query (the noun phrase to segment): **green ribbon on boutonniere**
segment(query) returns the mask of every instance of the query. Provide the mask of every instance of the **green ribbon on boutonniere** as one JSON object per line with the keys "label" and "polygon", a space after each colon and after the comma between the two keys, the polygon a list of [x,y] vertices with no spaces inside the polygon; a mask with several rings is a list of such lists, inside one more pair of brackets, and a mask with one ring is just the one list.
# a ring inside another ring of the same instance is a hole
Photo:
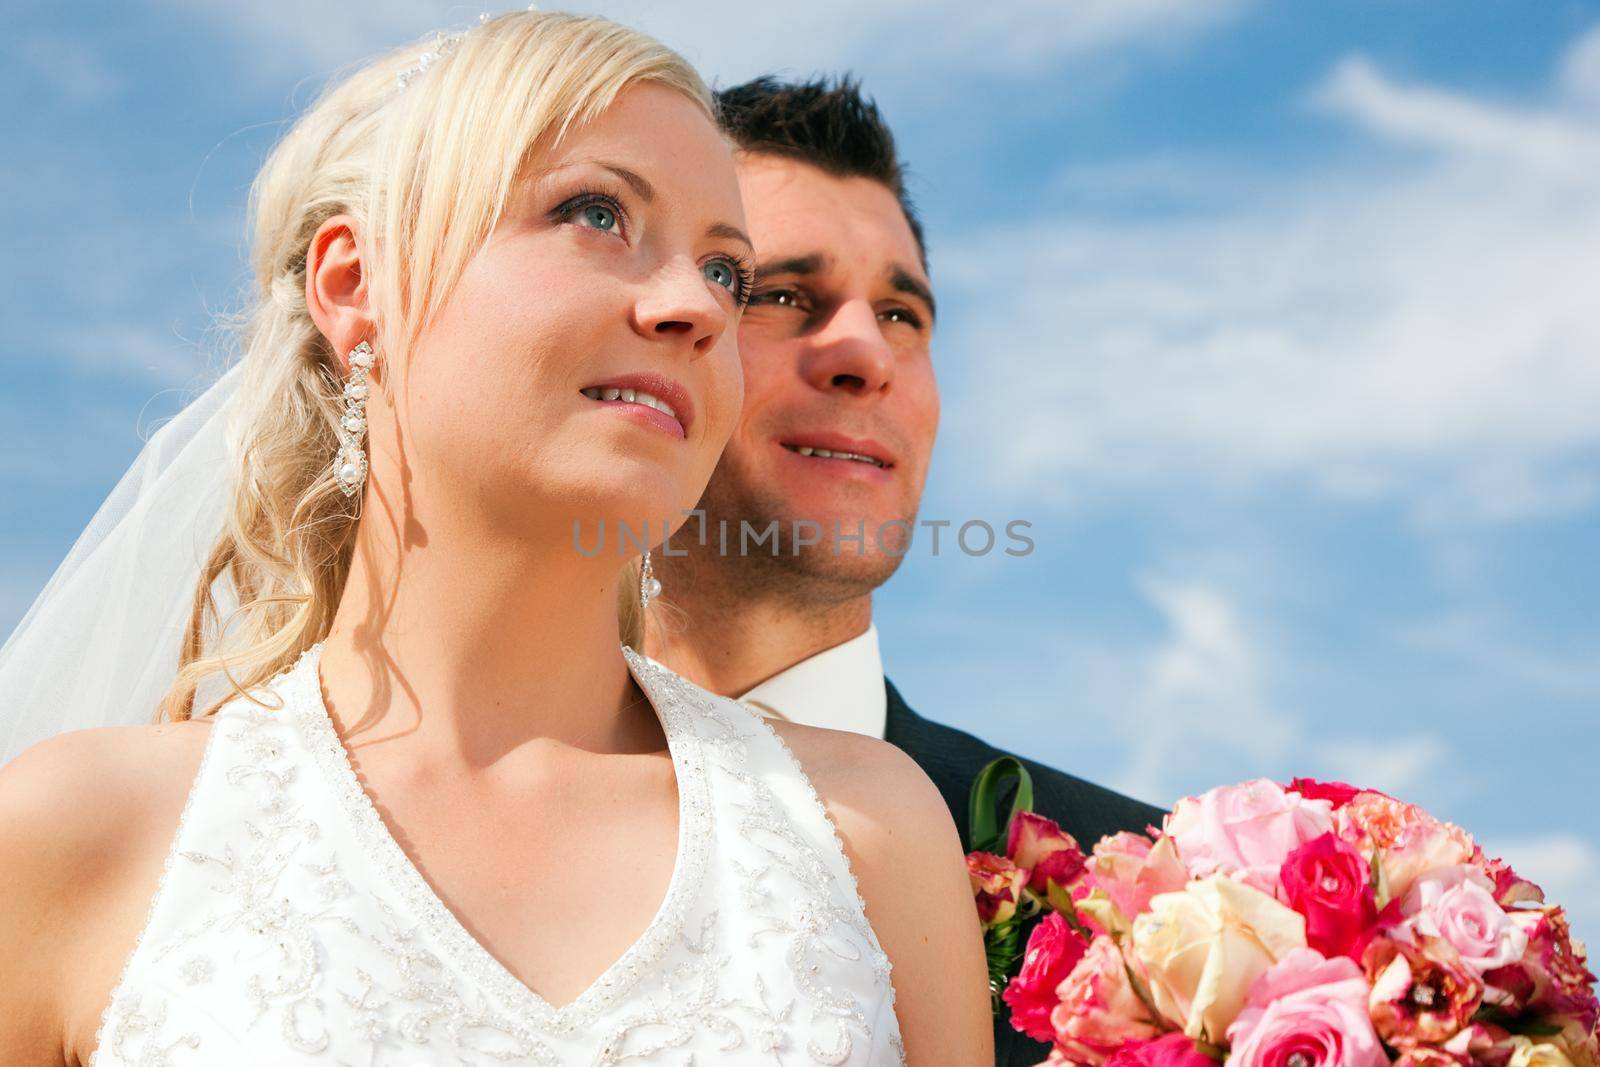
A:
{"label": "green ribbon on boutonniere", "polygon": [[[983,768],[974,781],[969,798],[969,842],[967,851],[984,851],[1003,855],[1011,823],[1019,811],[1032,811],[1033,791],[1031,777],[1024,766],[1015,757],[1003,756],[992,761]],[[996,827],[995,804],[1001,788],[1014,777],[1018,783],[1016,793],[1004,826]]]}
{"label": "green ribbon on boutonniere", "polygon": [[[975,779],[969,795],[969,839],[967,853],[984,852],[1005,856],[1011,825],[1020,811],[1032,811],[1033,793],[1031,775],[1015,757],[1003,756],[985,765]],[[1013,973],[1024,950],[1023,928],[1025,921],[1035,916],[1040,909],[1025,896],[1010,919],[985,928],[984,938],[989,977],[992,1013],[999,1014],[1003,1005],[1001,994]],[[1014,778],[1017,784],[1010,810],[1003,824],[997,824],[996,805],[1001,789]]]}

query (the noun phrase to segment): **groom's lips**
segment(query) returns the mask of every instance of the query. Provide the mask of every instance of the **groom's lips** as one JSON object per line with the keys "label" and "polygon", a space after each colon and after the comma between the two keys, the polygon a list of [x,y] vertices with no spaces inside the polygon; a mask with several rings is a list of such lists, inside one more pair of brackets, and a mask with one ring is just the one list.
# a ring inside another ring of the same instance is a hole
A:
{"label": "groom's lips", "polygon": [[857,459],[845,459],[839,462],[849,462],[877,470],[891,470],[894,466],[894,457],[886,447],[869,437],[851,437],[822,430],[818,432],[809,431],[804,434],[794,434],[778,438],[778,443],[791,452],[800,448],[820,448],[831,453],[852,453],[874,459],[874,464],[865,464]]}
{"label": "groom's lips", "polygon": [[[816,469],[838,474],[862,476],[874,481],[887,481],[890,473],[897,465],[892,452],[876,439],[855,437],[828,431],[808,431],[780,436],[776,442],[787,452],[798,460]],[[828,456],[806,455],[801,449],[813,450],[820,449],[833,454]],[[866,460],[842,457],[837,453],[849,453],[867,458]]]}

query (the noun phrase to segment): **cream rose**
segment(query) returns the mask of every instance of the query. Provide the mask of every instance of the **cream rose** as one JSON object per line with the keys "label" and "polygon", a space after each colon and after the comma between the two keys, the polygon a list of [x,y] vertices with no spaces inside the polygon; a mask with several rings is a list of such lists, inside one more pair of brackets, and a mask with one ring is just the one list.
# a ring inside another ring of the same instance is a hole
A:
{"label": "cream rose", "polygon": [[1526,1037],[1513,1035],[1510,1040],[1513,1044],[1513,1053],[1506,1067],[1573,1067],[1572,1062],[1562,1050],[1555,1045],[1547,1043],[1535,1043]]}
{"label": "cream rose", "polygon": [[1243,1007],[1251,984],[1290,952],[1307,946],[1304,918],[1266,894],[1220,874],[1188,884],[1182,891],[1157,895],[1132,924],[1133,953],[1148,978],[1152,1000],[1159,1011],[1192,1038],[1218,1044]]}

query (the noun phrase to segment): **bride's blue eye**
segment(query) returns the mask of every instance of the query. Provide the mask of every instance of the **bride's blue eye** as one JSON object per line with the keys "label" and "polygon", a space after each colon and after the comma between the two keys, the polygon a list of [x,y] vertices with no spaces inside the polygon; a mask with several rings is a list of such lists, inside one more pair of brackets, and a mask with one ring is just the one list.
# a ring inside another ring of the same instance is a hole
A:
{"label": "bride's blue eye", "polygon": [[735,270],[731,264],[722,260],[716,260],[707,264],[704,270],[705,276],[717,284],[725,287],[736,293],[739,279]]}
{"label": "bride's blue eye", "polygon": [[743,308],[748,302],[754,279],[753,268],[739,260],[722,257],[708,262],[703,268],[703,273],[706,278],[728,290],[733,297],[737,306]]}
{"label": "bride's blue eye", "polygon": [[573,223],[602,232],[621,235],[621,228],[625,221],[625,216],[619,205],[609,196],[597,193],[586,193],[573,198],[563,203],[552,212],[552,218],[563,223]]}
{"label": "bride's blue eye", "polygon": [[616,213],[602,204],[592,203],[583,208],[582,215],[583,219],[596,229],[609,232],[613,230],[617,221]]}

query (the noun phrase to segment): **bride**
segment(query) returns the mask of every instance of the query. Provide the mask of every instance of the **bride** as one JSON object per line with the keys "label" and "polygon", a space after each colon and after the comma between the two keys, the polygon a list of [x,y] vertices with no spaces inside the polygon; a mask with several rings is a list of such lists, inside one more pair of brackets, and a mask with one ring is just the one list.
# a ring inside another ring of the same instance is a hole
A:
{"label": "bride", "polygon": [[[112,516],[144,537],[204,550],[180,586],[141,563],[120,578],[150,593],[127,605],[65,565],[0,657],[5,716],[48,716],[58,729],[0,770],[0,1060],[9,1065],[767,1063],[978,1064],[991,1058],[985,963],[959,844],[942,798],[911,760],[878,739],[762,719],[632,651],[657,584],[616,549],[620,523],[660,543],[702,493],[743,399],[734,328],[753,281],[734,166],[695,71],[654,40],[597,18],[528,12],[489,18],[465,33],[379,58],[325,94],[275,148],[253,187],[257,292],[237,365],[194,406],[218,435],[177,495]],[[205,529],[185,527],[210,484],[223,493]],[[140,694],[155,677],[159,724]],[[76,586],[79,610],[50,613]]]}

